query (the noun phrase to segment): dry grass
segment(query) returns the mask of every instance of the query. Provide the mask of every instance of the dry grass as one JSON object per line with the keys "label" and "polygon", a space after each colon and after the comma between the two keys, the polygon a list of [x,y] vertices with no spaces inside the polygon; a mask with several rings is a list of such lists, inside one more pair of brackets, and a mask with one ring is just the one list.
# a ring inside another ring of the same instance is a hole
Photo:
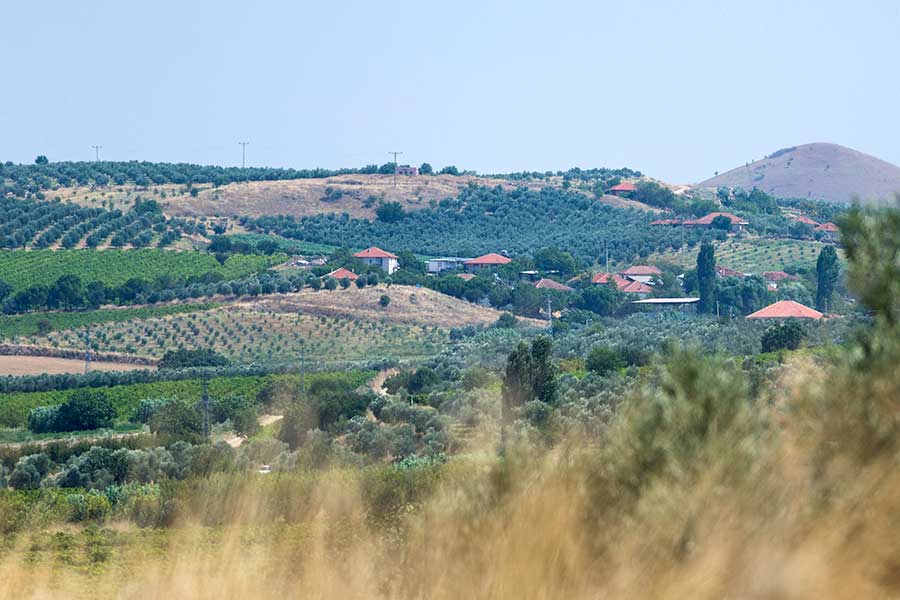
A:
{"label": "dry grass", "polygon": [[[53,357],[23,356],[11,356],[5,355],[0,357],[0,376],[18,376],[48,374],[84,373],[84,360]],[[108,362],[102,361],[91,361],[91,370],[102,371],[126,371],[153,368],[146,365]]]}

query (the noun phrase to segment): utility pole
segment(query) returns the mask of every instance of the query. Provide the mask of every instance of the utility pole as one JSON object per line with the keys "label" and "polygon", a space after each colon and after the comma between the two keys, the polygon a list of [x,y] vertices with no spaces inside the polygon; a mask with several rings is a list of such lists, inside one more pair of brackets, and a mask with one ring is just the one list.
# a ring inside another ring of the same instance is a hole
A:
{"label": "utility pole", "polygon": [[549,324],[552,328],[552,305],[551,298],[549,295],[546,297],[547,305],[547,314],[548,326]]}
{"label": "utility pole", "polygon": [[243,146],[242,147],[242,169],[246,168],[246,146],[250,143],[245,141],[243,142],[239,142],[239,145]]}
{"label": "utility pole", "polygon": [[394,173],[394,187],[397,187],[398,164],[398,156],[403,154],[402,152],[398,152],[394,151],[388,153],[393,155]]}
{"label": "utility pole", "polygon": [[94,149],[95,153],[95,162],[99,162],[99,150],[103,148],[102,147],[101,145],[93,145],[92,148]]}
{"label": "utility pole", "polygon": [[90,337],[90,325],[87,325],[85,329],[85,355],[84,360],[85,362],[84,371],[86,375],[90,369],[91,356],[90,349],[91,342]]}
{"label": "utility pole", "polygon": [[608,240],[605,240],[605,263],[606,273],[610,273],[609,268],[609,257],[608,244]]}
{"label": "utility pole", "polygon": [[210,433],[209,404],[209,397],[208,388],[209,378],[207,373],[203,372],[201,376],[202,392],[202,402],[204,415],[203,416],[203,424],[204,436],[208,437]]}

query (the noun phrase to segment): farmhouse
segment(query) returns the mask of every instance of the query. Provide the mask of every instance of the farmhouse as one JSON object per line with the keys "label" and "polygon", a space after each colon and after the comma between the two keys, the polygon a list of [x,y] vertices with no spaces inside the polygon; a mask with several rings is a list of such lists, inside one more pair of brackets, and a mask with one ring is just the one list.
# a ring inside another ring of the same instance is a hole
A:
{"label": "farmhouse", "polygon": [[452,257],[441,257],[426,261],[426,268],[428,273],[439,273],[444,270],[460,268],[463,267],[467,260],[472,260],[468,258]]}
{"label": "farmhouse", "polygon": [[413,166],[405,165],[396,167],[396,172],[398,175],[413,176],[418,175],[418,168]]}
{"label": "farmhouse", "polygon": [[625,181],[627,182],[622,182],[610,188],[607,192],[612,195],[621,196],[625,194],[634,192],[638,189],[636,187],[633,183]]}
{"label": "farmhouse", "polygon": [[568,292],[573,291],[573,288],[555,281],[551,279],[546,278],[542,278],[534,285],[538,289],[545,289]]}
{"label": "farmhouse", "polygon": [[603,273],[598,273],[592,277],[591,283],[603,285],[613,282],[621,293],[636,294],[639,298],[643,298],[647,295],[652,292],[652,288],[644,282],[628,279],[617,274]]}
{"label": "farmhouse", "polygon": [[814,230],[818,232],[822,232],[824,235],[821,237],[830,241],[836,241],[839,235],[840,231],[839,227],[835,224],[830,222],[826,222],[817,226]]}
{"label": "farmhouse", "polygon": [[469,272],[476,272],[482,269],[488,268],[492,268],[512,262],[511,258],[495,253],[490,253],[479,257],[465,261],[464,264],[466,268]]}
{"label": "farmhouse", "polygon": [[376,247],[372,247],[352,255],[363,262],[363,263],[379,267],[389,274],[391,274],[399,268],[399,263],[398,256]]}
{"label": "farmhouse", "polygon": [[821,225],[816,221],[804,215],[796,215],[791,219],[796,222],[809,225],[815,227]]}
{"label": "farmhouse", "polygon": [[651,222],[650,224],[653,226],[671,226],[682,225],[683,221],[680,219],[659,219]]}
{"label": "farmhouse", "polygon": [[359,276],[354,273],[348,269],[342,267],[337,269],[336,269],[325,275],[320,278],[323,279],[333,278],[339,281],[346,278],[351,281],[357,280]]}
{"label": "farmhouse", "polygon": [[713,212],[695,220],[685,220],[683,224],[685,227],[698,228],[710,228],[717,217],[727,217],[731,222],[731,232],[743,231],[745,227],[749,225],[748,221],[733,214],[724,212]]}
{"label": "farmhouse", "polygon": [[799,303],[789,300],[783,300],[774,303],[747,316],[746,319],[776,319],[783,320],[792,318],[818,320],[824,318],[822,313]]}
{"label": "farmhouse", "polygon": [[747,277],[747,274],[724,266],[716,265],[715,270],[716,276],[723,279],[730,277],[735,277],[742,278]]}
{"label": "farmhouse", "polygon": [[648,265],[635,265],[617,273],[621,276],[625,278],[647,284],[651,282],[654,277],[662,275],[662,271],[656,267]]}

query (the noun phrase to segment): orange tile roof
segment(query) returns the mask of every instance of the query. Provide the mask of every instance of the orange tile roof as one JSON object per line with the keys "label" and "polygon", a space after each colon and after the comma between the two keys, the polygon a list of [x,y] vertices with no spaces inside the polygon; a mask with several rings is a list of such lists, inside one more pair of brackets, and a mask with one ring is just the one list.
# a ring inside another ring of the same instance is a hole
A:
{"label": "orange tile roof", "polygon": [[818,222],[804,215],[799,215],[795,217],[794,216],[793,221],[810,225],[814,226],[818,226],[819,224]]}
{"label": "orange tile roof", "polygon": [[322,277],[323,278],[333,277],[334,279],[339,280],[346,278],[350,280],[350,281],[354,281],[358,279],[358,275],[347,269],[343,267],[341,267],[327,274]]}
{"label": "orange tile roof", "polygon": [[379,258],[377,259],[390,258],[396,259],[399,257],[376,247],[371,247],[367,249],[352,255],[356,258],[365,259],[372,259]]}
{"label": "orange tile roof", "polygon": [[813,309],[791,300],[783,300],[774,303],[747,316],[746,319],[761,319],[770,318],[774,319],[803,318],[817,320],[822,318],[823,314]]}
{"label": "orange tile roof", "polygon": [[638,281],[631,281],[625,286],[619,289],[624,293],[635,294],[646,294],[652,292],[653,288],[646,284]]}
{"label": "orange tile roof", "polygon": [[768,281],[775,282],[781,281],[785,279],[795,280],[799,278],[795,277],[783,271],[765,271],[761,274],[763,278]]}
{"label": "orange tile roof", "polygon": [[609,189],[609,191],[632,192],[637,190],[636,186],[633,183],[625,181],[618,184]]}
{"label": "orange tile roof", "polygon": [[627,276],[638,276],[657,275],[661,275],[662,271],[655,266],[645,265],[635,265],[619,272],[620,275]]}
{"label": "orange tile roof", "polygon": [[839,227],[835,224],[830,222],[826,222],[817,226],[815,230],[835,233],[840,231]]}
{"label": "orange tile roof", "polygon": [[477,276],[471,273],[461,273],[456,276],[466,281],[468,281],[475,278]]}
{"label": "orange tile roof", "polygon": [[730,213],[722,212],[715,212],[705,215],[705,216],[695,220],[686,220],[685,225],[711,225],[713,220],[717,217],[722,216],[729,218],[733,225],[740,224],[749,224],[746,220]]}
{"label": "orange tile roof", "polygon": [[560,291],[573,291],[573,288],[555,281],[551,279],[545,278],[541,278],[535,285],[536,288],[541,289],[548,289]]}
{"label": "orange tile roof", "polygon": [[593,284],[608,284],[612,280],[616,285],[617,289],[622,290],[629,285],[631,281],[622,277],[617,274],[603,273],[597,273],[592,277],[591,282]]}
{"label": "orange tile roof", "polygon": [[509,258],[496,253],[490,253],[464,262],[465,265],[494,265],[507,264],[513,261]]}

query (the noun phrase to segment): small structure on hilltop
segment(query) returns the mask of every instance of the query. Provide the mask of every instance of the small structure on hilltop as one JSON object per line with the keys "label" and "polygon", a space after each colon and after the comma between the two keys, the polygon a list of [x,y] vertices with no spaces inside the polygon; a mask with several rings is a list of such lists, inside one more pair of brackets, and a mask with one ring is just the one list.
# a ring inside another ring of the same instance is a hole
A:
{"label": "small structure on hilltop", "polygon": [[492,268],[512,262],[512,259],[497,253],[490,253],[479,257],[465,261],[464,264],[466,268],[469,272],[476,272],[486,268]]}
{"label": "small structure on hilltop", "polygon": [[439,273],[445,270],[459,268],[463,267],[470,258],[454,257],[440,257],[426,261],[426,268],[428,273]]}
{"label": "small structure on hilltop", "polygon": [[342,267],[332,271],[321,277],[321,279],[333,278],[339,281],[343,279],[347,279],[351,281],[357,280],[360,277],[348,269]]}
{"label": "small structure on hilltop", "polygon": [[534,285],[538,289],[546,289],[566,292],[575,291],[571,287],[547,278],[542,278]]}
{"label": "small structure on hilltop", "polygon": [[407,165],[401,165],[396,168],[396,172],[398,175],[411,176],[418,176],[418,168],[413,166]]}
{"label": "small structure on hilltop", "polygon": [[642,283],[649,284],[653,278],[662,275],[662,271],[657,267],[649,265],[635,265],[618,272],[619,275],[633,281],[637,281]]}
{"label": "small structure on hilltop", "polygon": [[385,271],[390,275],[399,268],[399,257],[393,254],[376,247],[372,247],[352,255],[363,262],[363,263],[379,267]]}
{"label": "small structure on hilltop", "polygon": [[746,319],[775,319],[782,320],[795,318],[802,319],[819,320],[823,318],[823,313],[791,300],[783,300],[774,303],[747,316]]}
{"label": "small structure on hilltop", "polygon": [[748,221],[731,213],[721,212],[712,212],[698,219],[692,220],[686,220],[682,223],[685,227],[696,228],[710,228],[717,217],[724,217],[730,220],[731,224],[730,231],[735,232],[744,231],[744,228],[749,225]]}
{"label": "small structure on hilltop", "polygon": [[607,193],[612,195],[619,196],[630,193],[634,192],[638,189],[632,182],[624,181],[608,189]]}

